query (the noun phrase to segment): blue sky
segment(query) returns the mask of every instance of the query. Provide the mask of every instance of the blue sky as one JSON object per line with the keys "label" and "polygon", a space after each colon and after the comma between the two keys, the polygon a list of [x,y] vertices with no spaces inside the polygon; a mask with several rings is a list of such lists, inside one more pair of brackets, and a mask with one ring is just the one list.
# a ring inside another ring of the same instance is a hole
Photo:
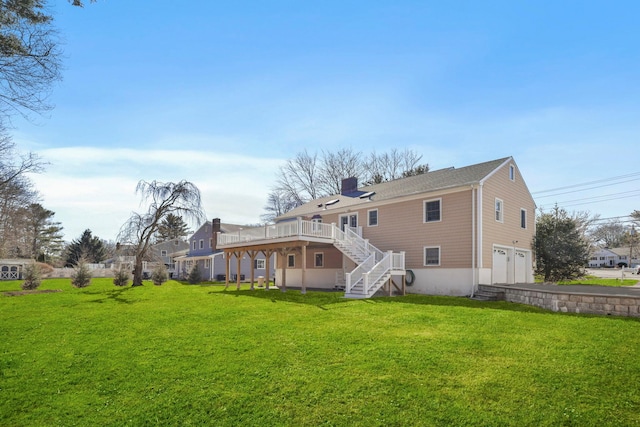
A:
{"label": "blue sky", "polygon": [[250,2],[100,0],[81,9],[58,0],[51,7],[64,42],[65,60],[64,80],[54,88],[50,100],[57,106],[48,116],[29,121],[15,120],[15,139],[21,149],[35,151],[51,163],[44,174],[32,176],[47,208],[56,212],[55,219],[62,222],[67,241],[78,237],[87,227],[103,239],[113,240],[131,212],[140,209],[134,186],[140,179],[166,181],[190,180],[201,189],[208,218],[220,217],[224,223],[257,223],[280,165],[301,150],[335,150],[346,147],[366,153],[406,147],[419,153],[432,169],[472,164],[513,155],[532,193],[604,179],[605,187],[550,197],[536,197],[537,205],[550,208],[555,203],[608,218],[627,215],[640,207],[640,119],[640,30],[637,24],[640,3],[628,1],[597,2],[583,1],[457,1],[326,1],[320,2],[274,1]]}

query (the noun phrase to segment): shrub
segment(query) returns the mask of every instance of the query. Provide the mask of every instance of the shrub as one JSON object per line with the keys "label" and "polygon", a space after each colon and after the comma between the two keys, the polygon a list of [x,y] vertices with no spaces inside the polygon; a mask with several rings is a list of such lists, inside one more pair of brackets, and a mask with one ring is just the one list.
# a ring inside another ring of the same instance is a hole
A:
{"label": "shrub", "polygon": [[127,286],[128,283],[131,279],[131,275],[127,269],[123,266],[118,270],[116,272],[113,281],[114,285],[117,286],[122,287]]}
{"label": "shrub", "polygon": [[31,263],[24,267],[24,280],[21,286],[23,290],[33,290],[37,289],[40,285],[42,280],[40,268],[36,263]]}
{"label": "shrub", "polygon": [[40,262],[36,263],[36,264],[39,268],[40,274],[42,278],[49,278],[54,271],[54,267],[49,264]]}
{"label": "shrub", "polygon": [[154,269],[152,272],[151,277],[152,282],[153,281],[154,285],[160,286],[161,285],[168,280],[168,274],[166,268],[163,264],[158,264]]}
{"label": "shrub", "polygon": [[195,263],[189,274],[187,279],[190,284],[196,284],[201,282],[202,280],[201,273],[197,263]]}
{"label": "shrub", "polygon": [[71,278],[71,282],[74,287],[79,288],[83,288],[89,286],[91,282],[91,273],[89,269],[84,261],[79,261],[72,274]]}

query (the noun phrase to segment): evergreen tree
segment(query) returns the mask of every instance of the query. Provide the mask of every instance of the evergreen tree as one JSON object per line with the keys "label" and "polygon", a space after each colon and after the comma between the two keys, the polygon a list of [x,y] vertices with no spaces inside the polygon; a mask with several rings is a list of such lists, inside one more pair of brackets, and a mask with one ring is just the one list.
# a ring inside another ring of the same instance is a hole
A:
{"label": "evergreen tree", "polygon": [[63,245],[62,227],[59,222],[55,222],[51,219],[56,213],[46,209],[37,203],[30,204],[25,213],[27,217],[27,230],[31,243],[31,253],[35,260],[46,262],[47,258],[58,254],[62,251]]}
{"label": "evergreen tree", "polygon": [[76,266],[82,258],[89,263],[98,263],[104,260],[106,256],[106,249],[102,240],[95,236],[93,236],[91,230],[85,230],[80,238],[71,242],[67,248],[66,266]]}
{"label": "evergreen tree", "polygon": [[80,259],[77,264],[77,266],[74,270],[71,279],[72,286],[79,288],[83,288],[89,286],[91,282],[91,272],[83,259]]}
{"label": "evergreen tree", "polygon": [[159,286],[161,285],[168,280],[168,275],[167,270],[164,264],[158,263],[158,264],[153,270],[151,275],[151,279],[155,285]]}
{"label": "evergreen tree", "polygon": [[589,245],[580,231],[578,223],[575,218],[570,217],[565,210],[555,207],[552,213],[542,213],[538,218],[536,224],[536,234],[534,238],[534,246],[536,257],[536,273],[542,275],[545,282],[556,282],[564,280],[570,280],[582,276],[584,268],[588,261],[589,253]]}
{"label": "evergreen tree", "polygon": [[162,242],[188,236],[191,232],[181,216],[170,213],[159,223],[157,237],[157,242]]}
{"label": "evergreen tree", "polygon": [[21,286],[23,290],[34,290],[38,288],[41,284],[42,278],[39,266],[35,263],[30,263],[25,267],[24,272],[24,280]]}
{"label": "evergreen tree", "polygon": [[201,282],[202,281],[201,272],[198,266],[198,263],[196,262],[190,272],[187,279],[190,284],[197,284]]}

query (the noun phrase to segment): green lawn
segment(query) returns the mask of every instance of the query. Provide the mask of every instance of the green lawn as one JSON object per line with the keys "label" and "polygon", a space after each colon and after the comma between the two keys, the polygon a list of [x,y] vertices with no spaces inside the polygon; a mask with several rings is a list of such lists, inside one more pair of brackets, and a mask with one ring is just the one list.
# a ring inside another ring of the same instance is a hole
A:
{"label": "green lawn", "polygon": [[[559,285],[586,285],[597,286],[620,287],[632,286],[637,285],[640,279],[636,276],[631,276],[627,275],[626,277],[631,277],[630,279],[610,278],[602,278],[594,276],[586,276],[579,279],[568,281],[563,281],[556,283]],[[535,283],[543,283],[544,281],[541,276],[535,276]]]}
{"label": "green lawn", "polygon": [[[339,293],[255,290],[227,291],[220,285],[195,286],[171,281],[162,286],[115,288],[108,279],[96,280],[86,289],[73,289],[68,280],[47,280],[41,288],[62,292],[0,297],[0,426],[172,426],[340,425],[347,426],[395,426],[414,425],[615,426],[640,424],[640,323],[638,319],[559,314],[505,302],[481,302],[460,298],[415,296],[346,301]],[[0,292],[20,290],[19,282],[0,282]]]}

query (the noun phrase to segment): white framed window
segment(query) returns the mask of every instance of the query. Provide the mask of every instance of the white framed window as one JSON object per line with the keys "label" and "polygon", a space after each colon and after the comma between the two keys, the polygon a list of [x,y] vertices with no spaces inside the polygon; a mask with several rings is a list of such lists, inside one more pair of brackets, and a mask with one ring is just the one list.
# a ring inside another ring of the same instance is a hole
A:
{"label": "white framed window", "polygon": [[322,226],[320,225],[322,222],[322,218],[316,217],[314,218],[312,218],[312,232],[317,233],[321,231],[322,230]]}
{"label": "white framed window", "polygon": [[378,224],[378,209],[370,209],[372,210],[368,210],[368,212],[367,219],[368,217],[367,225],[370,227],[377,226]]}
{"label": "white framed window", "polygon": [[160,253],[161,257],[166,257],[167,255],[167,251],[165,250],[161,250]]}
{"label": "white framed window", "polygon": [[428,247],[424,247],[424,266],[440,266],[440,246],[430,246]]}
{"label": "white framed window", "polygon": [[264,270],[266,267],[265,259],[255,259],[254,262],[254,269],[257,269]]}
{"label": "white framed window", "polygon": [[295,254],[289,254],[287,258],[287,267],[291,268],[295,267]]}
{"label": "white framed window", "polygon": [[205,240],[201,239],[199,241],[199,249],[203,249],[204,247],[204,241]]}
{"label": "white framed window", "polygon": [[521,209],[520,214],[520,224],[521,228],[526,229],[527,227],[527,213],[526,209]]}
{"label": "white framed window", "polygon": [[204,260],[204,267],[205,269],[209,269],[210,267],[210,262],[211,260],[207,258],[207,259]]}
{"label": "white framed window", "polygon": [[428,200],[424,201],[424,222],[437,222],[441,221],[442,214],[441,209],[442,199],[434,199],[432,200]]}
{"label": "white framed window", "polygon": [[194,240],[193,239],[192,245],[192,249],[195,250],[196,250],[196,248],[197,242]]}
{"label": "white framed window", "polygon": [[503,222],[504,218],[504,205],[503,200],[496,198],[495,201],[495,220],[498,222]]}
{"label": "white framed window", "polygon": [[314,266],[318,268],[320,267],[324,267],[324,253],[322,252],[316,252],[318,253],[314,253]]}
{"label": "white framed window", "polygon": [[211,237],[209,240],[209,248],[212,248],[213,247],[212,242],[213,244],[213,240]]}
{"label": "white framed window", "polygon": [[509,178],[511,181],[515,181],[515,167],[514,165],[510,165],[509,168]]}

